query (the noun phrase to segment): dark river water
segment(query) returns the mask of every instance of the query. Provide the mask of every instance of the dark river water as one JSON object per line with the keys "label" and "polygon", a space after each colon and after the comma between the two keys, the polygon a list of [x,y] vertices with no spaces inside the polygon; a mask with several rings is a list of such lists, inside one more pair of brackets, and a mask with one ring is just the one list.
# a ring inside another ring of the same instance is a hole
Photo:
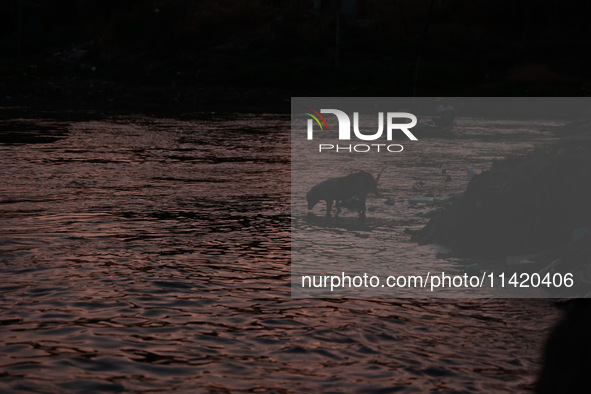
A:
{"label": "dark river water", "polygon": [[[0,156],[0,392],[95,392],[99,391],[206,392],[395,392],[456,391],[471,392],[512,392],[531,389],[540,367],[543,343],[559,314],[550,300],[510,299],[459,300],[455,299],[291,299],[290,280],[290,195],[289,116],[279,115],[230,114],[192,120],[183,120],[141,116],[114,116],[92,121],[55,122],[48,119],[14,119],[2,121]],[[456,153],[459,167],[448,169],[453,179],[445,185],[445,193],[461,191],[467,186],[462,162],[474,157],[479,170],[512,151],[525,150],[551,139],[547,134],[527,129],[519,140],[501,133],[492,136],[474,126],[463,150]],[[404,203],[417,181],[410,176],[398,197],[396,214],[415,227],[425,223],[424,207]],[[425,164],[427,151],[415,168],[437,166],[437,159]],[[407,250],[413,249],[406,235]],[[405,258],[412,264],[412,251]]]}

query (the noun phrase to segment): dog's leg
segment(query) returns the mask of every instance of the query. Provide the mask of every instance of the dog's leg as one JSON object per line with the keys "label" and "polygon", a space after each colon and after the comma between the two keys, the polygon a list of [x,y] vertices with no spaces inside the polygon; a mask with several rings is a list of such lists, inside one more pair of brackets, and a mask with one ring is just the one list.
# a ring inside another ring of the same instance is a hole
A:
{"label": "dog's leg", "polygon": [[329,218],[331,217],[331,213],[333,204],[333,200],[326,200],[326,217]]}
{"label": "dog's leg", "polygon": [[359,196],[359,217],[362,223],[364,223],[366,218],[366,213],[365,215],[366,209],[366,200],[367,194],[364,194]]}

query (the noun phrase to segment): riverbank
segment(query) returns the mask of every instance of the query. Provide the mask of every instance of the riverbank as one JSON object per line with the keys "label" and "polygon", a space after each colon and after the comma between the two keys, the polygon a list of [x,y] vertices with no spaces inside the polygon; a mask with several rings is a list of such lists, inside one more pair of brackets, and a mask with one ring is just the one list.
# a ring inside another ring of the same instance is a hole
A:
{"label": "riverbank", "polygon": [[426,227],[412,234],[412,239],[420,244],[437,243],[451,247],[456,253],[490,261],[496,268],[522,272],[572,272],[577,273],[583,296],[591,289],[591,274],[587,266],[591,252],[591,189],[591,122],[584,121],[555,130],[562,137],[557,143],[539,148],[528,154],[508,157],[494,162],[490,169],[474,176],[463,194],[455,197],[445,206],[435,211]]}

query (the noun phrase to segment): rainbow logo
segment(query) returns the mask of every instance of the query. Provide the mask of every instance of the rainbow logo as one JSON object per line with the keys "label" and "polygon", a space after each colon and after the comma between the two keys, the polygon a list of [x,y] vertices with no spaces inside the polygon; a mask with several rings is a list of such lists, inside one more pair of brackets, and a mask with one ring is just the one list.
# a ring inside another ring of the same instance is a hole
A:
{"label": "rainbow logo", "polygon": [[[320,113],[313,109],[308,107],[302,107],[309,112],[305,112],[303,113],[307,115],[314,119],[319,126],[322,131],[326,128],[326,131],[328,131],[328,127],[326,122],[324,118]],[[319,117],[322,121],[322,124],[319,119]],[[324,128],[323,126],[324,123]]]}

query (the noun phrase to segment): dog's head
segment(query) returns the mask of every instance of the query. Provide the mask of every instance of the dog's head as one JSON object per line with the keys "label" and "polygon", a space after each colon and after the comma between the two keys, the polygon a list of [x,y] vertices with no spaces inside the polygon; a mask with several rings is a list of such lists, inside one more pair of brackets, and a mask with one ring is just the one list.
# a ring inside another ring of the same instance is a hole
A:
{"label": "dog's head", "polygon": [[320,201],[317,195],[317,193],[315,189],[313,188],[307,193],[306,197],[308,204],[308,210],[309,210],[313,209],[316,204]]}

